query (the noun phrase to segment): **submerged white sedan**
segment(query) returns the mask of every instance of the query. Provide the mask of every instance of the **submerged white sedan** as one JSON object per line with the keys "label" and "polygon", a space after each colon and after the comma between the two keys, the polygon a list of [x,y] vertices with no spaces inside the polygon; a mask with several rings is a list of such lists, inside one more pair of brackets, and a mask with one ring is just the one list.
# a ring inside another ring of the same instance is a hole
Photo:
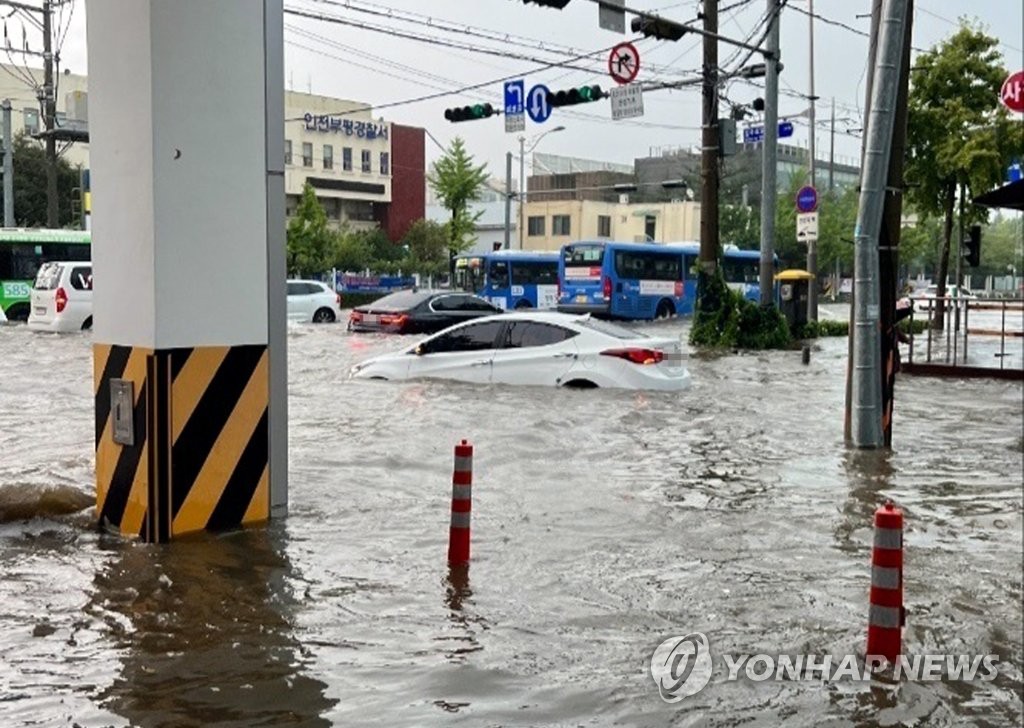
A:
{"label": "submerged white sedan", "polygon": [[394,353],[378,356],[351,367],[350,376],[358,379],[401,380],[423,378],[439,378],[466,382],[591,388],[595,387],[658,390],[681,390],[690,387],[690,375],[684,364],[683,346],[679,338],[656,338],[583,315],[531,311],[495,315],[456,325]]}

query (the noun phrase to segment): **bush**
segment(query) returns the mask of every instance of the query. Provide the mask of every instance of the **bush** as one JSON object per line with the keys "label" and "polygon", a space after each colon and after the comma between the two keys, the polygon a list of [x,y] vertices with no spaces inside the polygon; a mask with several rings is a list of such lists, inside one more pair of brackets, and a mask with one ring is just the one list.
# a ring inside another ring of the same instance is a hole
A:
{"label": "bush", "polygon": [[758,350],[788,348],[791,340],[787,322],[774,305],[763,307],[744,298],[740,293],[729,289],[719,271],[712,277],[700,273],[698,302],[690,337],[690,343],[695,346],[709,348],[738,348]]}
{"label": "bush", "polygon": [[344,308],[352,308],[368,304],[378,300],[387,294],[375,292],[351,291],[341,291],[341,306]]}

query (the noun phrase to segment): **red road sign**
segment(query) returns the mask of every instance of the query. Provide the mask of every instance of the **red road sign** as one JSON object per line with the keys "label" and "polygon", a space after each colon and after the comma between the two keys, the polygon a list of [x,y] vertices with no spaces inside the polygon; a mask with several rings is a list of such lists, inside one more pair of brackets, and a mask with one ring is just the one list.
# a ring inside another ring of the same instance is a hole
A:
{"label": "red road sign", "polygon": [[1005,80],[1001,88],[1000,97],[1004,105],[1012,111],[1024,113],[1024,70],[1012,74]]}
{"label": "red road sign", "polygon": [[624,42],[615,46],[610,53],[608,61],[608,68],[611,78],[620,84],[629,84],[637,77],[640,67],[640,54],[636,47],[630,42]]}

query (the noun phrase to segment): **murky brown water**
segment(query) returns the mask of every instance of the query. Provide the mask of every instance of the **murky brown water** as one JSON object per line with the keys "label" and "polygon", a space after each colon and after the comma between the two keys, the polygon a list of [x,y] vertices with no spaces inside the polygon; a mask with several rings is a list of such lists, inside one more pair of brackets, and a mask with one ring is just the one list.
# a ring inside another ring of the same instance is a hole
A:
{"label": "murky brown water", "polygon": [[[900,381],[894,453],[848,453],[841,444],[846,339],[823,340],[806,368],[797,352],[690,360],[696,386],[683,394],[559,391],[430,383],[383,384],[346,382],[347,365],[397,342],[309,326],[290,328],[291,516],[269,528],[157,548],[95,533],[88,513],[73,513],[93,496],[90,337],[33,336],[22,327],[0,328],[4,370],[0,395],[0,726],[562,725],[1020,725],[1022,709],[1022,459],[1024,406],[1020,384],[906,379]],[[906,508],[906,651],[1000,655],[1000,675],[994,682],[877,684],[725,681],[719,669],[705,690],[673,706],[662,702],[647,669],[652,650],[665,638],[694,631],[707,633],[713,653],[846,653],[864,649],[872,512],[888,496]],[[465,436],[475,444],[474,559],[468,574],[450,573],[445,562],[452,445]]]}

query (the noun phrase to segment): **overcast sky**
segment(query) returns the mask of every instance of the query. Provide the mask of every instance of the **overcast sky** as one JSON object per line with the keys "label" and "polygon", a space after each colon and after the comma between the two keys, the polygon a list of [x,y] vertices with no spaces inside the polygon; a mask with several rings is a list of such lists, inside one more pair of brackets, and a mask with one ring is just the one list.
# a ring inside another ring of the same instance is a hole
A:
{"label": "overcast sky", "polygon": [[[502,117],[453,125],[442,117],[447,107],[482,101],[502,105],[501,77],[525,76],[527,88],[539,82],[554,90],[590,83],[613,86],[605,70],[608,47],[631,38],[598,28],[598,7],[590,0],[572,0],[562,12],[513,0],[377,0],[347,4],[346,0],[285,0],[286,8],[342,18],[361,27],[285,15],[286,86],[379,106],[482,83],[478,91],[381,109],[377,114],[392,121],[424,127],[443,145],[459,134],[478,158],[488,162],[494,176],[503,176],[505,151],[518,151],[517,134],[505,134]],[[633,123],[611,120],[608,100],[556,111],[546,124],[527,123],[526,137],[531,138],[559,124],[567,128],[540,141],[537,151],[628,163],[656,148],[694,145],[698,142],[701,112],[699,87],[644,94],[645,116]],[[868,17],[871,0],[815,0],[815,90],[818,97],[818,156],[828,155],[828,121],[833,97],[837,108],[836,155],[859,157],[859,139],[845,130],[861,128],[867,43]],[[1021,0],[915,0],[914,47],[927,49],[955,31],[957,19],[964,11],[1000,40],[1006,66],[1012,70],[1024,68],[1024,18]],[[781,19],[782,60],[780,118],[806,112],[809,83],[809,29],[808,0],[791,0]],[[691,78],[701,65],[701,38],[689,34],[677,42],[637,41],[642,57],[639,81]],[[760,26],[768,0],[720,0],[720,34],[744,40]],[[84,0],[76,0],[62,52],[62,66],[80,73],[87,72]],[[667,0],[626,0],[630,8],[657,12],[680,22],[695,20],[699,3]],[[730,101],[746,104],[762,92],[748,82],[733,82],[723,92]],[[733,69],[747,52],[735,59],[736,48],[722,42],[719,65]],[[795,117],[795,142],[806,146],[809,130],[805,118]],[[572,63],[586,70],[541,66],[593,52],[597,55]],[[6,21],[11,38],[20,40],[22,20],[16,15]],[[455,48],[425,42],[401,35],[435,38]],[[469,47],[492,49],[514,58],[475,52]],[[441,152],[428,140],[428,160]],[[369,27],[388,27],[392,32],[375,32]],[[37,43],[29,27],[30,44]],[[456,25],[462,32],[445,32]]]}

